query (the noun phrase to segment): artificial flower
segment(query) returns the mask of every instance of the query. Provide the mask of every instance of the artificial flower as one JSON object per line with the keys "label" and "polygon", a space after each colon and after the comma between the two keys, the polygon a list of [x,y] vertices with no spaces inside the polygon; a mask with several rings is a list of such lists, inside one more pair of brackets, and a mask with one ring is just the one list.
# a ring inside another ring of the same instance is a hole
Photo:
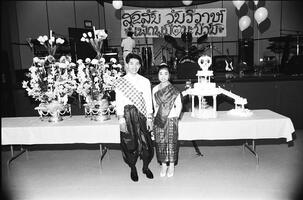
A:
{"label": "artificial flower", "polygon": [[114,81],[119,75],[119,77],[123,75],[123,72],[119,69],[120,74],[116,71],[118,70],[113,68],[113,62],[105,63],[105,59],[102,57],[99,59],[94,59],[86,58],[84,63],[80,58],[77,62],[78,69],[77,76],[78,82],[77,93],[84,97],[87,103],[92,103],[93,101],[97,101],[107,96],[109,96],[109,92],[113,90]]}
{"label": "artificial flower", "polygon": [[89,43],[93,48],[97,54],[97,58],[100,59],[102,57],[101,50],[103,44],[103,40],[105,40],[106,39],[108,35],[106,34],[104,29],[99,29],[101,30],[94,30],[93,35],[91,32],[85,33],[83,33],[81,38],[80,41]]}
{"label": "artificial flower", "polygon": [[41,45],[43,45],[47,50],[49,55],[55,55],[56,51],[58,47],[58,45],[62,45],[65,42],[64,39],[63,39],[59,37],[56,38],[56,37],[50,35],[49,37],[46,35],[42,36],[39,36],[37,39]]}
{"label": "artificial flower", "polygon": [[64,105],[68,102],[65,100],[76,90],[77,86],[76,78],[74,70],[75,64],[71,62],[71,58],[67,56],[62,56],[59,60],[59,62],[51,55],[44,58],[40,58],[36,57],[33,58],[33,63],[29,69],[29,71],[27,75],[30,80],[29,81],[25,80],[22,83],[22,87],[27,91],[28,95],[33,97],[34,99],[43,103],[50,103],[56,101]]}

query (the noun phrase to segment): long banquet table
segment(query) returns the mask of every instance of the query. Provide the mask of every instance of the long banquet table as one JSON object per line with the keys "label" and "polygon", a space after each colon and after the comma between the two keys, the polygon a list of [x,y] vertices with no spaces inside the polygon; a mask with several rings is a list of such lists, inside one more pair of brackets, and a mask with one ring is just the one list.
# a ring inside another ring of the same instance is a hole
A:
{"label": "long banquet table", "polygon": [[[1,145],[24,145],[47,144],[64,144],[87,143],[93,144],[116,143],[120,143],[119,125],[116,117],[112,115],[110,120],[102,122],[98,121],[93,121],[83,116],[74,116],[70,117],[65,117],[63,121],[56,123],[51,123],[46,121],[42,121],[37,117],[25,117],[3,118],[1,120],[2,124],[1,129]],[[192,118],[189,112],[183,113],[179,124],[179,140],[186,140],[190,141],[201,140],[236,140],[240,139],[249,140],[253,140],[253,149],[249,148],[256,156],[254,139],[272,139],[285,138],[287,143],[292,140],[292,134],[295,130],[292,122],[290,118],[264,108],[263,110],[252,110],[253,115],[249,117],[240,117],[228,115],[226,111],[218,111],[217,118],[209,119],[204,119]]]}

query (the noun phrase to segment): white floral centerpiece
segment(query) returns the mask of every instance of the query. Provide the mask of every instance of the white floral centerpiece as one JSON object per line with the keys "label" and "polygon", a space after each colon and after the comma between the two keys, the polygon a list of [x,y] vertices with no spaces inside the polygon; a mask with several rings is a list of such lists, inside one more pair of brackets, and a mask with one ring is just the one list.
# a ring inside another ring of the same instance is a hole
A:
{"label": "white floral centerpiece", "polygon": [[101,50],[102,48],[103,42],[108,36],[103,29],[99,30],[95,30],[95,27],[93,27],[93,32],[83,33],[81,41],[89,43],[93,48],[97,54],[97,55],[94,59],[86,58],[84,63],[82,59],[77,60],[78,67],[78,71],[77,75],[79,83],[77,90],[78,94],[84,97],[86,103],[84,104],[85,112],[85,117],[90,116],[92,120],[103,121],[109,119],[109,115],[115,112],[115,106],[113,86],[114,80],[123,75],[123,73],[121,64],[118,64],[116,58],[111,58],[110,62],[106,63],[106,61],[103,57]]}
{"label": "white floral centerpiece", "polygon": [[22,82],[22,87],[26,90],[28,95],[34,98],[35,100],[40,102],[39,106],[35,108],[39,113],[41,118],[51,115],[53,117],[48,120],[50,121],[59,121],[63,119],[60,115],[62,115],[68,112],[71,114],[70,106],[68,103],[68,96],[72,95],[77,88],[77,84],[75,72],[76,64],[72,62],[70,56],[61,56],[57,62],[53,55],[55,54],[58,44],[63,44],[64,40],[60,38],[54,38],[50,33],[50,39],[46,36],[39,36],[38,41],[46,46],[50,54],[47,56],[42,58],[36,57],[33,58],[33,62],[31,66],[27,75],[29,79]]}
{"label": "white floral centerpiece", "polygon": [[103,44],[103,40],[105,40],[106,39],[108,35],[106,33],[104,29],[96,30],[95,31],[95,27],[93,27],[93,32],[83,33],[81,39],[80,39],[82,42],[86,42],[90,44],[96,52],[97,54],[96,58],[99,59],[103,56],[102,55],[101,49]]}
{"label": "white floral centerpiece", "polygon": [[77,60],[78,68],[77,76],[78,82],[77,93],[84,97],[86,103],[84,105],[85,111],[85,115],[91,117],[91,119],[101,121],[108,119],[110,114],[115,112],[115,103],[113,95],[113,85],[115,80],[123,75],[122,68],[121,64],[118,64],[116,58],[111,58],[109,63],[106,63],[104,58],[94,59],[86,58],[84,63],[82,59]]}
{"label": "white floral centerpiece", "polygon": [[48,37],[47,35],[41,36],[40,35],[37,39],[41,45],[43,45],[47,50],[49,55],[50,55],[54,56],[56,52],[58,46],[63,44],[65,42],[64,39],[60,38],[61,37],[55,38],[52,34],[52,30],[50,30],[50,36]]}

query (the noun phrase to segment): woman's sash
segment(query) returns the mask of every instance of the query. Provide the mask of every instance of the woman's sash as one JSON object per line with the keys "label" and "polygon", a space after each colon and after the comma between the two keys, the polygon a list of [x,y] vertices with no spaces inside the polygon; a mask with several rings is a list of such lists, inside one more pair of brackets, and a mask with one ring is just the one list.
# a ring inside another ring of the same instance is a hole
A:
{"label": "woman's sash", "polygon": [[174,104],[175,100],[180,93],[177,88],[176,88],[171,84],[170,84],[163,88],[164,89],[159,90],[154,94],[156,103],[160,106],[159,107],[157,113],[157,114],[154,120],[154,124],[161,128],[164,128],[166,122],[169,114]]}
{"label": "woman's sash", "polygon": [[125,97],[129,99],[144,116],[148,115],[147,114],[146,104],[144,99],[143,97],[143,93],[137,90],[138,89],[123,77],[121,77],[116,81],[115,86],[118,89],[123,93]]}

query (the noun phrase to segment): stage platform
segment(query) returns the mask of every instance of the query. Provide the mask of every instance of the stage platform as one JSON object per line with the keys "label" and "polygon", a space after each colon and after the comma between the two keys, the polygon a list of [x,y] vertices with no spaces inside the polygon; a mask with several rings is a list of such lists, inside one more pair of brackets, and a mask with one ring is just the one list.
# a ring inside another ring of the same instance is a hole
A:
{"label": "stage platform", "polygon": [[[280,73],[266,73],[258,74],[260,73],[249,72],[241,74],[232,72],[222,72],[218,73],[214,73],[214,77],[211,77],[212,82],[220,83],[229,82],[227,83],[234,82],[253,82],[274,81],[286,81],[299,80],[303,80],[303,74],[292,74],[292,75]],[[197,78],[194,74],[191,78],[180,78],[180,77],[176,72],[172,72],[170,80],[172,84],[184,84],[188,81],[191,81],[192,83],[197,82]],[[158,75],[155,73],[152,74],[142,74],[142,75],[150,80],[152,84],[159,84]]]}

